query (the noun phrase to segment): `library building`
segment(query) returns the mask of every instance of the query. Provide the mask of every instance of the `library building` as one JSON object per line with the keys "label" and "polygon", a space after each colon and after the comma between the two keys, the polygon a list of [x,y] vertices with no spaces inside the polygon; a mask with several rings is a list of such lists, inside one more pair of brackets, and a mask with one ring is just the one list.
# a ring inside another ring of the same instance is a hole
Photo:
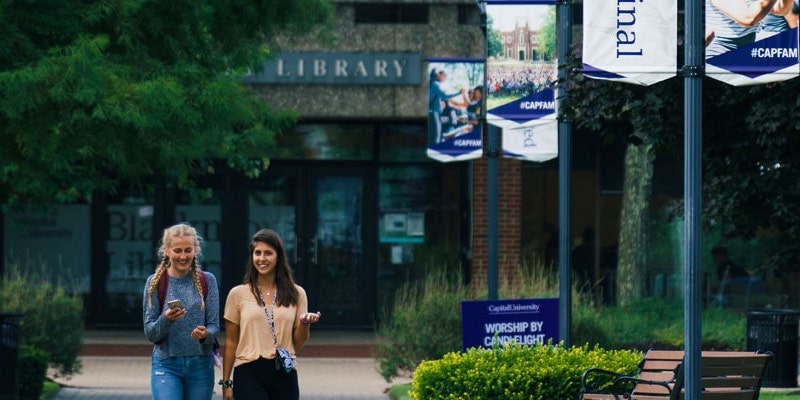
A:
{"label": "library building", "polygon": [[[250,238],[259,228],[274,228],[284,239],[295,278],[308,294],[310,309],[319,310],[326,316],[320,327],[370,329],[379,322],[385,304],[403,283],[422,277],[428,269],[444,267],[462,271],[466,280],[485,279],[488,268],[488,207],[489,173],[487,153],[473,160],[444,162],[428,158],[429,59],[483,59],[486,49],[479,8],[473,0],[436,0],[387,2],[335,1],[335,44],[326,48],[308,41],[287,49],[265,63],[265,70],[247,77],[245,83],[273,108],[296,110],[300,117],[295,127],[276,136],[276,145],[262,150],[271,166],[257,180],[221,168],[204,183],[214,194],[201,201],[168,185],[156,183],[153,191],[95,195],[85,203],[59,206],[45,212],[2,215],[1,248],[4,264],[45,265],[76,284],[84,297],[87,325],[96,328],[139,328],[142,322],[142,296],[146,279],[157,267],[156,252],[164,228],[179,221],[195,225],[204,240],[201,267],[217,276],[223,302],[228,290],[242,281]],[[557,159],[535,162],[498,157],[498,270],[502,279],[529,263],[540,268],[556,254],[559,198]],[[572,149],[570,229],[574,237],[586,233],[597,273],[613,273],[620,214],[624,145],[604,145],[594,134],[575,131]],[[536,33],[523,18],[517,20],[518,37],[510,34],[504,57],[537,61],[539,53],[530,47]],[[663,199],[681,197],[681,173],[661,176],[657,165],[653,195]]]}

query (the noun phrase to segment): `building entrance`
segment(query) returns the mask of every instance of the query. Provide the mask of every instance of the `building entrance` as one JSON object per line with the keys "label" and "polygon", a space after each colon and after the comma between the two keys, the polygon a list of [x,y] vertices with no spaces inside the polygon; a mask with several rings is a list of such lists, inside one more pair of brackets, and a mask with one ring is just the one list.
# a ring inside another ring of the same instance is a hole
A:
{"label": "building entrance", "polygon": [[271,166],[259,185],[250,192],[249,211],[252,233],[261,228],[273,228],[284,238],[291,267],[299,284],[305,288],[308,295],[310,311],[322,311],[326,326],[372,326],[376,301],[375,282],[374,248],[377,244],[375,239],[374,212],[368,205],[375,204],[374,196],[366,186],[370,168],[331,166]]}

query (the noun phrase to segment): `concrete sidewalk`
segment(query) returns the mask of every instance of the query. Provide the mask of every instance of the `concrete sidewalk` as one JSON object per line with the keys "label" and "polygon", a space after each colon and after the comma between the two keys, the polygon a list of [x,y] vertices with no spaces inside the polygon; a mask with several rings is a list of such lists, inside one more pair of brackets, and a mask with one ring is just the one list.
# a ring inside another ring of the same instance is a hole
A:
{"label": "concrete sidewalk", "polygon": [[[298,371],[301,399],[306,400],[385,400],[389,398],[386,392],[393,384],[406,383],[411,380],[406,379],[388,383],[380,376],[377,361],[366,358],[298,358]],[[150,359],[146,357],[119,357],[89,356],[81,358],[83,365],[83,372],[69,380],[56,380],[64,385],[55,398],[56,400],[79,399],[103,399],[142,400],[151,399],[149,386],[150,366]],[[216,386],[213,400],[222,400],[220,388]],[[216,369],[215,382],[221,378],[221,369]]]}
{"label": "concrete sidewalk", "polygon": [[[399,378],[388,384],[380,375],[378,362],[372,357],[377,341],[373,332],[365,331],[330,331],[321,330],[313,332],[309,343],[298,354],[297,361],[301,400],[385,400],[389,398],[387,391],[392,385],[411,382],[409,378]],[[58,400],[77,399],[101,399],[140,400],[151,399],[149,384],[151,344],[147,343],[143,333],[138,331],[85,331],[84,344],[80,358],[83,364],[82,372],[68,379],[55,378],[63,387],[54,399]],[[220,387],[216,386],[213,400],[221,400]],[[217,368],[215,372],[215,382],[221,378],[221,369]]]}

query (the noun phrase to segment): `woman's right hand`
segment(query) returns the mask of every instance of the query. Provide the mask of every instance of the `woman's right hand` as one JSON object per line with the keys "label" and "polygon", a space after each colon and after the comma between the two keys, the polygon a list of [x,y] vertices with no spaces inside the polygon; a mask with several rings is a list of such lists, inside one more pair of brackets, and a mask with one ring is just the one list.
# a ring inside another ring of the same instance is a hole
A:
{"label": "woman's right hand", "polygon": [[222,396],[223,400],[233,400],[233,395],[232,388],[226,387],[224,388],[222,388]]}
{"label": "woman's right hand", "polygon": [[168,308],[165,312],[164,314],[168,321],[173,322],[180,320],[184,316],[186,312],[184,308],[178,309],[174,309]]}

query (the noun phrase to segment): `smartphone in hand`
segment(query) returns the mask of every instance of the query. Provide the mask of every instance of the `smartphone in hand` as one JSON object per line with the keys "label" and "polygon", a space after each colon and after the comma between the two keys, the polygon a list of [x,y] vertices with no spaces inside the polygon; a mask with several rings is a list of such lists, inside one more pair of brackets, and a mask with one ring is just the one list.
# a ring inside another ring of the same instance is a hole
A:
{"label": "smartphone in hand", "polygon": [[184,309],[184,306],[181,301],[176,299],[177,300],[172,300],[167,303],[168,307],[173,310],[180,310]]}

